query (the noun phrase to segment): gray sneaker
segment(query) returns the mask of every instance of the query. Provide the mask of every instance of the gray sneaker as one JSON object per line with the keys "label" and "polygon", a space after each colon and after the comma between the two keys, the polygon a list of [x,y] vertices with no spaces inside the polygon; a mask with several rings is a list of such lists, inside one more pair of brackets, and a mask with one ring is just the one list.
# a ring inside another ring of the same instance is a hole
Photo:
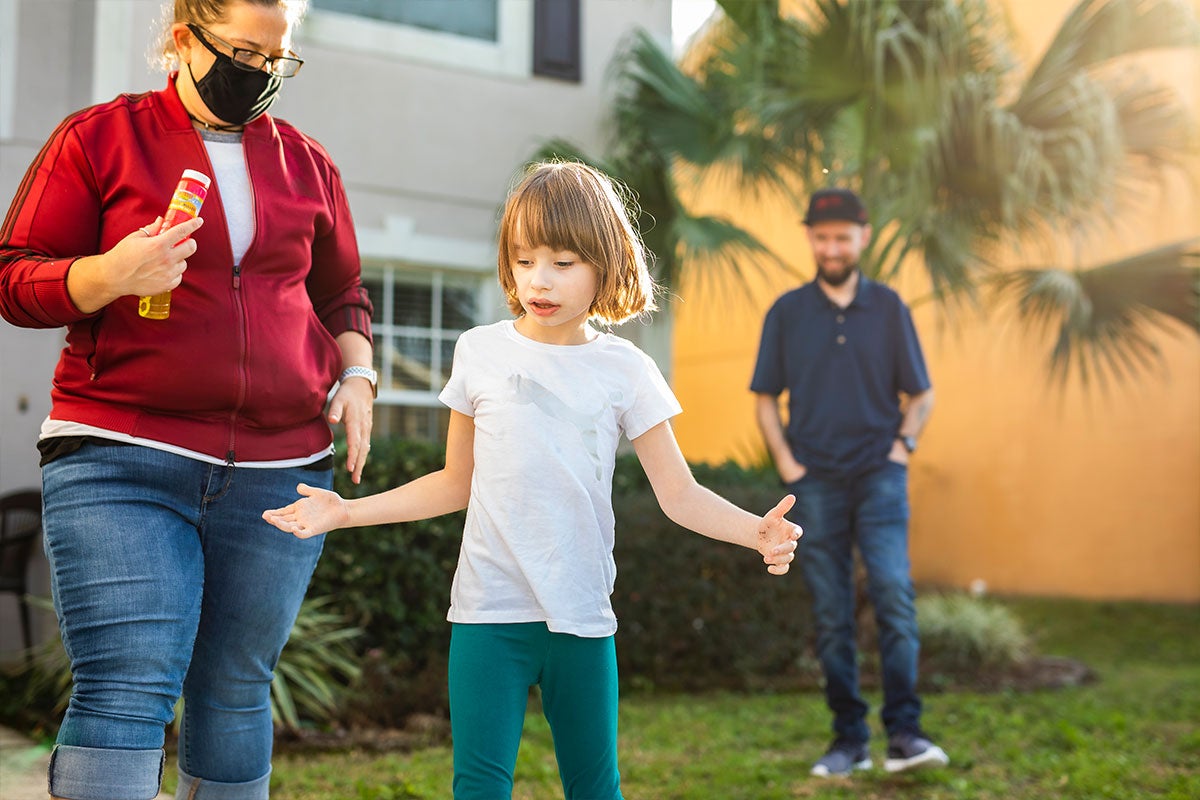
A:
{"label": "gray sneaker", "polygon": [[890,737],[884,769],[892,773],[921,768],[946,766],[950,762],[947,754],[920,731],[900,731]]}
{"label": "gray sneaker", "polygon": [[867,742],[856,742],[837,738],[831,745],[827,751],[811,769],[810,774],[814,776],[822,777],[845,776],[850,774],[855,770],[863,770],[872,768]]}

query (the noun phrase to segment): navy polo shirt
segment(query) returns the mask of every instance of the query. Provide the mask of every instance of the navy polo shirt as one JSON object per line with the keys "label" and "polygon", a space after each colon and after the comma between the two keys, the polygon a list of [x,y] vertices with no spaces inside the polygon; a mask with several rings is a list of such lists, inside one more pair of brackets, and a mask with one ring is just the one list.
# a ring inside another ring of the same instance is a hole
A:
{"label": "navy polo shirt", "polygon": [[895,291],[860,274],[855,298],[844,310],[835,305],[814,281],[782,295],[766,315],[751,388],[754,393],[774,395],[789,391],[786,436],[797,460],[816,475],[853,476],[885,464],[901,421],[899,394],[917,395],[931,386],[911,314]]}

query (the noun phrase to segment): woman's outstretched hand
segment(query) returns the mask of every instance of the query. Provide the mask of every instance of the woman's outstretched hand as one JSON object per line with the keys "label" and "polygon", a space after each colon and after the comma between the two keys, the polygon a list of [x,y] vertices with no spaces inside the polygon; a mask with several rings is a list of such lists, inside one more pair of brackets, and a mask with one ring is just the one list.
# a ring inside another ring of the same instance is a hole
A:
{"label": "woman's outstretched hand", "polygon": [[302,498],[282,508],[266,510],[261,516],[264,520],[282,531],[292,534],[300,538],[307,538],[346,526],[349,521],[349,512],[345,500],[334,492],[300,483],[296,488]]}
{"label": "woman's outstretched hand", "polygon": [[802,529],[785,518],[785,514],[791,509],[795,502],[795,497],[790,494],[784,497],[772,510],[762,517],[758,529],[758,549],[768,567],[768,572],[775,575],[782,575],[787,573],[793,560],[798,540],[802,534]]}

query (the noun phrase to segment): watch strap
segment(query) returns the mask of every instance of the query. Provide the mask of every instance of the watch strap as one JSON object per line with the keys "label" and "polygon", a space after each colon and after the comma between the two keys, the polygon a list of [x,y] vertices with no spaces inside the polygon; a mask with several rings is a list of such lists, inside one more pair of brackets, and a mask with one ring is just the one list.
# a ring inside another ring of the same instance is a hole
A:
{"label": "watch strap", "polygon": [[373,369],[361,366],[352,366],[344,369],[339,378],[339,382],[343,382],[347,379],[353,377],[361,377],[367,379],[372,388],[373,397],[377,397],[378,391],[378,373]]}

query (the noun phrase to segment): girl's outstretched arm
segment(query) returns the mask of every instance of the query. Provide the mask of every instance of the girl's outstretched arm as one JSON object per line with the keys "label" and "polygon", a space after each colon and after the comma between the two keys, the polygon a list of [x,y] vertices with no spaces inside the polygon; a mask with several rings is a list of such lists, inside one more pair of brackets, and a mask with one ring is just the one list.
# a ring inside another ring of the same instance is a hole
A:
{"label": "girl's outstretched arm", "polygon": [[759,551],[772,574],[781,575],[787,573],[802,530],[783,517],[796,501],[792,495],[787,495],[766,515],[759,517],[736,506],[696,482],[679,448],[669,423],[665,420],[631,442],[648,477],[660,506],[673,522],[708,537],[741,545]]}
{"label": "girl's outstretched arm", "polygon": [[305,538],[341,528],[412,521],[438,516],[465,508],[468,502],[473,466],[474,425],[472,418],[452,410],[448,429],[445,467],[385,492],[348,500],[333,492],[300,484],[296,489],[303,497],[285,507],[264,511],[262,518],[281,530]]}

